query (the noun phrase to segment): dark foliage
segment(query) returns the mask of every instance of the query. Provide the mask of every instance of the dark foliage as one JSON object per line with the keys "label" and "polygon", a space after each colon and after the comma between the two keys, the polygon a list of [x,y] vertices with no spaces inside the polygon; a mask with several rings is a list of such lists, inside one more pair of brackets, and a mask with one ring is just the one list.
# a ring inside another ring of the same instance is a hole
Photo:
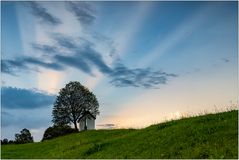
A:
{"label": "dark foliage", "polygon": [[76,130],[71,128],[70,126],[65,125],[63,126],[55,126],[47,128],[44,133],[42,141],[54,138],[60,136],[72,133],[77,132]]}
{"label": "dark foliage", "polygon": [[76,82],[71,82],[66,85],[65,87],[60,90],[59,95],[58,95],[54,104],[52,115],[53,115],[53,120],[54,125],[59,126],[68,125],[73,122],[76,131],[77,130],[78,130],[77,126],[77,122],[81,116],[82,115],[87,111],[91,113],[91,114],[95,116],[99,114],[99,104],[95,95],[91,92],[85,87],[78,82],[74,81]]}
{"label": "dark foliage", "polygon": [[3,145],[8,144],[8,139],[4,138],[6,139],[1,140],[1,144]]}
{"label": "dark foliage", "polygon": [[8,144],[14,144],[16,142],[14,140],[10,140],[9,139]]}
{"label": "dark foliage", "polygon": [[1,145],[12,144],[16,143],[12,140],[9,140],[6,138],[2,140],[1,141]]}
{"label": "dark foliage", "polygon": [[31,143],[33,142],[33,137],[31,135],[30,131],[28,129],[24,128],[20,133],[21,134],[15,134],[15,142],[16,144]]}

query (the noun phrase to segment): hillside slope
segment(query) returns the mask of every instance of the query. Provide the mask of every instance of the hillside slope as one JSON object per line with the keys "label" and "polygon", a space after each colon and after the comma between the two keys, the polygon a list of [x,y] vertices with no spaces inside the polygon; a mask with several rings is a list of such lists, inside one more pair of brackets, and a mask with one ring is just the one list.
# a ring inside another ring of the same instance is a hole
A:
{"label": "hillside slope", "polygon": [[16,145],[8,145],[2,146],[1,158],[234,158],[238,159],[238,111],[231,111],[222,113],[212,114],[196,117],[177,120],[151,126],[144,129],[137,130],[131,129],[99,130],[80,132],[39,143]]}

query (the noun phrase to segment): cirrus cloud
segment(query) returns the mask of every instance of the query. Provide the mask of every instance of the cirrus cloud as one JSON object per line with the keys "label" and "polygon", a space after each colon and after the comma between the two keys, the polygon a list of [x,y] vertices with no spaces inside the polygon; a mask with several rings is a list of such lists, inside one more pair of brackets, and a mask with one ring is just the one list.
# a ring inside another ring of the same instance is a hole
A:
{"label": "cirrus cloud", "polygon": [[[80,70],[88,75],[93,76],[92,72],[93,68],[97,68],[100,72],[111,79],[109,83],[116,87],[130,87],[153,88],[157,89],[159,85],[163,85],[167,83],[168,79],[173,77],[177,77],[179,75],[164,72],[159,70],[154,70],[150,68],[130,68],[124,65],[120,59],[117,59],[116,65],[110,66],[105,62],[100,52],[96,51],[94,47],[94,43],[87,40],[82,41],[78,41],[80,38],[76,38],[60,34],[57,36],[52,36],[53,40],[57,41],[55,45],[47,45],[35,44],[33,47],[44,52],[54,53],[50,58],[47,63],[44,59],[40,59],[31,57],[26,57],[13,60],[2,60],[2,72],[6,73],[13,74],[20,69],[27,70],[31,69],[29,66],[41,67],[58,71],[62,71],[68,67],[72,67]],[[61,49],[62,47],[71,54],[64,54]],[[77,41],[81,43],[76,43]]]}
{"label": "cirrus cloud", "polygon": [[75,2],[69,1],[67,2],[66,3],[66,8],[74,15],[75,15],[79,22],[84,25],[88,25],[93,23],[93,21],[97,18],[94,15],[94,10],[90,4],[88,3],[90,2]]}
{"label": "cirrus cloud", "polygon": [[31,11],[31,13],[43,23],[46,24],[53,25],[55,25],[53,26],[58,25],[62,23],[62,21],[58,18],[49,13],[46,8],[45,8],[40,4],[38,3],[40,2],[36,2],[32,1],[33,2],[25,2],[26,5],[30,7]]}

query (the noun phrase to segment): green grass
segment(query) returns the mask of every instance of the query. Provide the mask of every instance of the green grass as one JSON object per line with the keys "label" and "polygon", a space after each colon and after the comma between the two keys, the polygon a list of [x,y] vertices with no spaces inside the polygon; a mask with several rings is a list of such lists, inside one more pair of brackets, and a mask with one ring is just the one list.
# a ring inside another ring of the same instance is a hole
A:
{"label": "green grass", "polygon": [[2,158],[189,158],[187,159],[196,158],[233,158],[238,159],[238,111],[235,110],[222,113],[212,114],[201,116],[176,120],[155,125],[142,129],[126,129],[104,130],[99,130],[85,131],[64,136],[55,139],[37,143],[16,145],[3,145],[1,154]]}

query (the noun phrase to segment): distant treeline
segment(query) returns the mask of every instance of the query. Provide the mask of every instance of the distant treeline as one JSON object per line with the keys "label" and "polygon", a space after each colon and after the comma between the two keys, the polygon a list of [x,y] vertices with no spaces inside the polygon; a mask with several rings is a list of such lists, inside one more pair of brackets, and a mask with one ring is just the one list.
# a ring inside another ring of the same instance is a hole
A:
{"label": "distant treeline", "polygon": [[11,144],[15,144],[15,141],[13,140],[9,140],[6,138],[2,140],[1,141],[1,145]]}
{"label": "distant treeline", "polygon": [[30,132],[28,129],[24,128],[20,133],[15,134],[15,140],[9,140],[6,138],[2,140],[1,139],[1,143],[2,145],[11,144],[19,144],[30,143],[34,142]]}

